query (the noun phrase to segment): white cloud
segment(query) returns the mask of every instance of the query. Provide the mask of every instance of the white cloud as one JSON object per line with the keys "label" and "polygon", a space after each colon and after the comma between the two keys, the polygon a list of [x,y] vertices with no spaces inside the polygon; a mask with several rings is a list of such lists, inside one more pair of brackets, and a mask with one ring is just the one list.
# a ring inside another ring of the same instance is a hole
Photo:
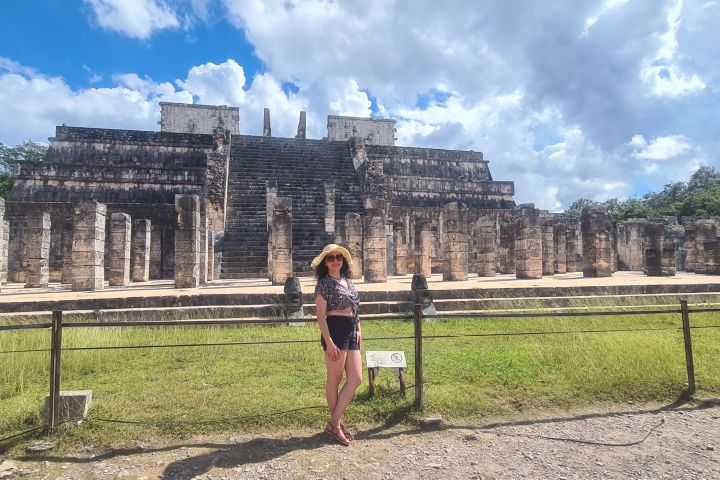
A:
{"label": "white cloud", "polygon": [[160,0],[85,0],[92,8],[98,23],[103,28],[121,33],[133,38],[146,39],[158,30],[180,28],[180,22],[174,10],[164,2]]}
{"label": "white cloud", "polygon": [[635,149],[634,157],[645,160],[658,161],[665,161],[688,153],[691,149],[692,145],[688,139],[681,135],[663,136],[654,138],[650,143],[646,142],[643,136],[639,135],[634,135],[630,143]]}

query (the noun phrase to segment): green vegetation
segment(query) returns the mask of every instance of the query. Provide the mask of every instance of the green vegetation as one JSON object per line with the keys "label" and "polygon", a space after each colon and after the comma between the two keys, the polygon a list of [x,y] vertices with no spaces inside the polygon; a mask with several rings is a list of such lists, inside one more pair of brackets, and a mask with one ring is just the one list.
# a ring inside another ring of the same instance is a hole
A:
{"label": "green vegetation", "polygon": [[[316,326],[311,324],[304,327],[274,326],[123,328],[65,328],[63,347],[113,346],[301,340],[308,343],[282,343],[221,346],[73,351],[63,351],[62,389],[89,389],[94,392],[90,421],[64,432],[65,441],[101,445],[120,445],[156,437],[239,430],[252,432],[321,426],[326,416],[323,393],[324,369]],[[450,422],[472,422],[485,415],[506,417],[525,412],[638,402],[674,402],[683,392],[686,380],[682,332],[678,313],[632,316],[519,319],[450,319],[425,322],[426,414],[440,414]],[[0,354],[0,438],[41,424],[38,412],[47,390],[49,353]],[[422,414],[413,408],[413,388],[405,398],[398,394],[398,382],[390,372],[384,370],[378,379],[379,397],[369,399],[366,384],[347,413],[349,424],[373,424],[414,420]],[[693,329],[693,340],[698,389],[701,396],[720,395],[720,377],[713,375],[720,356],[720,329]],[[408,386],[413,380],[413,339],[371,340],[378,337],[412,337],[411,321],[365,321],[366,350],[405,350],[408,360]],[[0,332],[0,351],[49,348],[49,331],[26,331]],[[595,329],[646,329],[634,332],[574,333],[543,335],[463,336],[506,333],[574,331]],[[699,313],[690,315],[694,326],[713,325],[713,314]],[[103,422],[101,418],[148,422],[142,426]],[[457,334],[461,338],[431,338]]]}
{"label": "green vegetation", "polygon": [[21,144],[14,147],[7,146],[0,142],[0,197],[7,198],[14,184],[14,180],[11,169],[11,163],[21,161],[41,161],[47,152],[48,146],[34,142],[30,140],[27,140]]}
{"label": "green vegetation", "polygon": [[[641,199],[634,198],[623,201],[612,199],[602,203],[608,206],[608,213],[614,224],[632,218],[659,218],[665,216],[688,217],[703,217],[720,216],[720,173],[713,166],[702,166],[693,174],[687,182],[675,182],[665,185],[662,191],[647,193]],[[577,200],[566,210],[567,214],[578,217],[584,206],[601,203],[591,200],[582,198]]]}

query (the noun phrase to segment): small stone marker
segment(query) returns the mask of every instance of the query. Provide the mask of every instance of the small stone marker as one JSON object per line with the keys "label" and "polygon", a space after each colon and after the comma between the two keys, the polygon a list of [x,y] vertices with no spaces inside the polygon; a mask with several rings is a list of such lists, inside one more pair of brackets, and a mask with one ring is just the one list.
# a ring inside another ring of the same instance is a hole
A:
{"label": "small stone marker", "polygon": [[422,430],[428,430],[441,429],[443,421],[441,416],[437,416],[435,417],[427,417],[420,419],[420,426]]}
{"label": "small stone marker", "polygon": [[401,394],[405,395],[405,386],[404,371],[407,366],[404,351],[366,351],[366,362],[368,374],[371,398],[375,395],[376,388],[375,379],[377,376],[380,368],[389,368],[393,370],[395,374],[399,378]]}
{"label": "small stone marker", "polygon": [[[92,391],[89,390],[85,391],[60,391],[60,422],[72,420],[80,421],[86,418],[92,399]],[[45,398],[45,403],[41,412],[44,419],[49,419],[49,394]]]}

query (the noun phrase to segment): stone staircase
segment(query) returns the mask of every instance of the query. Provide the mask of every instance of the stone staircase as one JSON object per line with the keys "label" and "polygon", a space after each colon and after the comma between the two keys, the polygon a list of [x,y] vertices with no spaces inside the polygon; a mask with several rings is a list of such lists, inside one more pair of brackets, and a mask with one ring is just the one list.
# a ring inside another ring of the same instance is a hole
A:
{"label": "stone staircase", "polygon": [[335,180],[336,186],[335,213],[337,223],[343,220],[346,213],[361,211],[361,195],[347,142],[331,142],[312,140],[238,135],[232,137],[229,169],[225,235],[223,251],[221,278],[227,279],[267,277],[267,244],[266,189],[269,182],[277,182],[278,196],[293,198],[293,270],[295,275],[308,275],[312,273],[310,262],[325,244],[332,242],[334,238],[325,232],[324,181],[315,179]]}

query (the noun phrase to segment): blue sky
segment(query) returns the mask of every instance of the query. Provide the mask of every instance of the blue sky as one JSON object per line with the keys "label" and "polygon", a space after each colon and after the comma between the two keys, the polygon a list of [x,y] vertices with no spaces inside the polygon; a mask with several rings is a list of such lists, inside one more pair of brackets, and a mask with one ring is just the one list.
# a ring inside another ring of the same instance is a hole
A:
{"label": "blue sky", "polygon": [[13,146],[27,139],[46,142],[58,124],[156,130],[160,100],[232,105],[240,107],[241,133],[260,134],[264,106],[271,109],[274,136],[294,136],[299,110],[307,110],[309,137],[323,138],[327,114],[396,118],[398,145],[482,150],[495,179],[515,181],[517,201],[558,212],[577,198],[622,199],[661,189],[668,182],[686,179],[703,163],[720,168],[720,42],[715,31],[720,23],[720,3],[716,0],[557,0],[446,0],[367,0],[363,2],[331,0],[8,0],[0,4],[0,142]]}

